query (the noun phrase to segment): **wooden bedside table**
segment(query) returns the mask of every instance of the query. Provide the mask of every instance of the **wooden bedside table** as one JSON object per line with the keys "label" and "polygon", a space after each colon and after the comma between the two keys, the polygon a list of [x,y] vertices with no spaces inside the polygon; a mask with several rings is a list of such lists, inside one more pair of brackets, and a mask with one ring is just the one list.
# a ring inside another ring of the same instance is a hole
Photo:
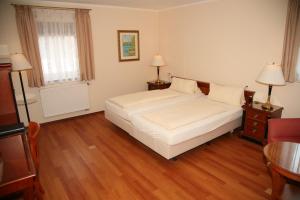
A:
{"label": "wooden bedside table", "polygon": [[169,88],[171,84],[171,82],[162,81],[159,83],[154,82],[156,81],[151,81],[147,82],[148,86],[148,90],[164,89]]}
{"label": "wooden bedside table", "polygon": [[244,105],[243,107],[245,116],[243,117],[244,121],[244,129],[241,133],[241,136],[245,136],[245,137],[253,139],[263,144],[265,144],[267,138],[268,126],[268,119],[275,118],[281,118],[283,107],[273,105],[273,109],[270,111],[265,110],[261,107],[263,103],[259,102],[253,102],[252,105],[248,106]]}

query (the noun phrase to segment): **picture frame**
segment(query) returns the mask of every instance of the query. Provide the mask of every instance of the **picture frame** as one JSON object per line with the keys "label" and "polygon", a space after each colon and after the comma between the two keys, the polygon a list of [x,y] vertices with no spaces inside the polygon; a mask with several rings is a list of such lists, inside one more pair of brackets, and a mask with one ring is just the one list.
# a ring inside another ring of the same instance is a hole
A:
{"label": "picture frame", "polygon": [[118,46],[119,62],[130,61],[135,61],[140,60],[140,55],[139,36],[139,31],[137,30],[118,30]]}

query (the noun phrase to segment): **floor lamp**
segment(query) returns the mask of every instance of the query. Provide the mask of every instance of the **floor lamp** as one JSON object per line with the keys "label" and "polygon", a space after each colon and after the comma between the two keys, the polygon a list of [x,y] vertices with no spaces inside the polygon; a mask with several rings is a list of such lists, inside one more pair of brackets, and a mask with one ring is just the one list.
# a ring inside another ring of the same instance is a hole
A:
{"label": "floor lamp", "polygon": [[31,70],[32,68],[32,67],[25,57],[22,53],[19,53],[11,55],[12,70],[16,72],[18,72],[21,85],[23,97],[25,107],[28,123],[30,122],[30,117],[28,109],[27,100],[24,88],[22,76],[22,71]]}

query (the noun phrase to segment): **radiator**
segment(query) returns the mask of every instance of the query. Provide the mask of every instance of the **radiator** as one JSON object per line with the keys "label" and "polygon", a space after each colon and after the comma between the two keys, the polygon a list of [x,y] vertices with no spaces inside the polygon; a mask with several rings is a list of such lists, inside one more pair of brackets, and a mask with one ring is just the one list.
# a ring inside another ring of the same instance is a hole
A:
{"label": "radiator", "polygon": [[43,112],[45,117],[50,117],[63,114],[79,111],[85,110],[89,109],[89,105],[88,86],[86,83],[76,83],[72,84],[64,84],[53,86],[42,88],[40,90],[41,101]]}

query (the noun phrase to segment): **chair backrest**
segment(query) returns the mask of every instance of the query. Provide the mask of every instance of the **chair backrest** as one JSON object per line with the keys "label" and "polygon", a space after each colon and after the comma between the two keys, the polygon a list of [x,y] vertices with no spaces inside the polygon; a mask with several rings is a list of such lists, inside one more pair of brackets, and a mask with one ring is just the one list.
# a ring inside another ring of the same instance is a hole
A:
{"label": "chair backrest", "polygon": [[280,141],[284,141],[295,142],[300,143],[300,118],[287,118],[283,119],[272,119],[268,120],[268,143],[273,142]]}
{"label": "chair backrest", "polygon": [[38,138],[40,127],[40,125],[38,123],[34,122],[30,122],[28,128],[28,136],[30,148],[31,154],[37,171],[39,171],[39,157],[38,142]]}

